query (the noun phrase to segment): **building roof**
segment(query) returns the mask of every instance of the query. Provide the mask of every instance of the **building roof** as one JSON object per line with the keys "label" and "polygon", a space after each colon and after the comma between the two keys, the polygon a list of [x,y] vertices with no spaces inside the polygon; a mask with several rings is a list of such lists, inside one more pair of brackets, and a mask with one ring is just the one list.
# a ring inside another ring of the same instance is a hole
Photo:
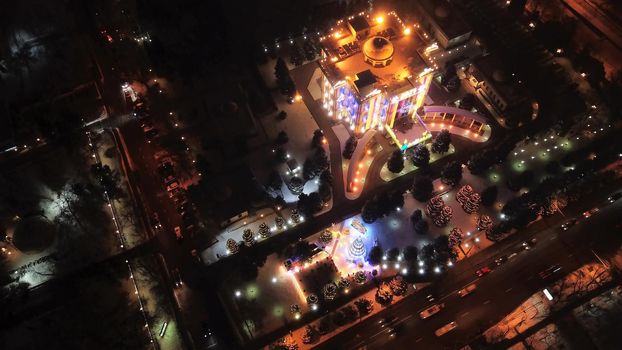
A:
{"label": "building roof", "polygon": [[365,17],[361,16],[357,16],[348,22],[349,24],[355,32],[359,32],[368,29],[370,26]]}
{"label": "building roof", "polygon": [[472,31],[469,26],[458,12],[453,6],[453,5],[446,0],[419,0],[419,3],[428,14],[437,24],[440,29],[444,32],[446,37],[451,39]]}
{"label": "building roof", "polygon": [[[416,76],[428,68],[417,51],[424,48],[424,44],[416,34],[404,35],[403,25],[396,15],[383,15],[383,21],[366,19],[370,24],[370,32],[368,37],[362,38],[355,38],[343,23],[335,27],[333,33],[321,40],[328,58],[320,64],[327,78],[334,84],[340,80],[349,79],[354,80],[361,72],[368,71],[376,78],[375,84],[388,90],[397,90],[406,85],[413,86],[407,77]],[[365,61],[365,55],[362,51],[364,45],[375,36],[385,37],[391,45],[384,45],[378,54],[386,55],[386,49],[392,48],[392,62],[385,67],[374,67]]]}
{"label": "building roof", "polygon": [[512,76],[506,72],[501,62],[494,55],[487,55],[476,58],[473,62],[474,68],[470,73],[479,81],[485,80],[507,101],[508,107],[522,101],[528,97],[528,92],[518,84]]}

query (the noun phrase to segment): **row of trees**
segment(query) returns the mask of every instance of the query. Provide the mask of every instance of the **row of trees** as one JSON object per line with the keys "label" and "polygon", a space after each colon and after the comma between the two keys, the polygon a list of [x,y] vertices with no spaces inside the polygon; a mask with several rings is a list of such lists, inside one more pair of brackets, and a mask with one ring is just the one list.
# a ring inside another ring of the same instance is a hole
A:
{"label": "row of trees", "polygon": [[291,98],[295,95],[296,88],[295,84],[289,73],[289,70],[284,60],[280,56],[277,60],[275,67],[275,74],[278,86],[282,94],[286,95]]}
{"label": "row of trees", "polygon": [[[605,180],[615,178],[610,175],[599,171],[619,158],[619,151],[622,141],[615,139],[614,133],[594,143],[588,147],[574,152],[567,157],[571,159],[579,159],[573,169],[557,175],[545,178],[530,191],[508,201],[502,209],[502,213],[506,216],[506,219],[492,228],[489,239],[498,239],[504,234],[515,228],[522,228],[540,216],[549,216],[564,206],[570,200],[577,200],[582,194],[582,190],[593,183],[595,177],[600,175],[600,180],[595,183],[601,184]],[[596,157],[592,156],[594,151],[599,151]]]}
{"label": "row of trees", "polygon": [[361,216],[364,222],[370,224],[374,222],[378,219],[384,217],[397,210],[403,207],[404,203],[404,198],[402,193],[398,191],[390,191],[388,192],[383,192],[380,194],[375,196],[371,199],[367,200],[362,209]]}

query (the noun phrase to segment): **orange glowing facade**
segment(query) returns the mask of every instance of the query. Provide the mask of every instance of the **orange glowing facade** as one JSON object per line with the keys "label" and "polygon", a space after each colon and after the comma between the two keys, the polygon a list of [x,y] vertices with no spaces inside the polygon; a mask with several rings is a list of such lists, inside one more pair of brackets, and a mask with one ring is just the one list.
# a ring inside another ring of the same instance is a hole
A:
{"label": "orange glowing facade", "polygon": [[417,50],[425,46],[415,31],[416,27],[407,25],[393,12],[372,16],[366,13],[360,13],[337,22],[330,35],[322,38],[323,48],[323,57],[319,63],[323,73],[321,86],[322,90],[322,103],[329,117],[342,121],[349,125],[350,129],[358,133],[374,128],[389,131],[400,118],[414,118],[414,112],[423,104],[433,77],[433,71],[425,65]]}

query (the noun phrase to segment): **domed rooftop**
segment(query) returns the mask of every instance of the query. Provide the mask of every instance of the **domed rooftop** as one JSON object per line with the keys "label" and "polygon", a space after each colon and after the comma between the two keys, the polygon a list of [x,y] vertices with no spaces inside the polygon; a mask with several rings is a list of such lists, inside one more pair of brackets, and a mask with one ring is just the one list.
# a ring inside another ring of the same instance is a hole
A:
{"label": "domed rooftop", "polygon": [[363,46],[363,52],[366,58],[373,62],[385,62],[391,59],[394,53],[394,48],[392,43],[387,39],[383,37],[379,36],[373,36],[366,41]]}

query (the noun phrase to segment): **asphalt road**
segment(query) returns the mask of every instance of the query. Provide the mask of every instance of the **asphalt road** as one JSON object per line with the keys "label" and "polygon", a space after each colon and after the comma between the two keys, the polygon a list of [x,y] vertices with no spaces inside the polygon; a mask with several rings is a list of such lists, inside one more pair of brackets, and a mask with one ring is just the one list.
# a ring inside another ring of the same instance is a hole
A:
{"label": "asphalt road", "polygon": [[[488,249],[470,259],[458,263],[453,271],[436,284],[437,300],[429,303],[425,297],[431,292],[423,291],[395,305],[389,306],[387,310],[371,317],[358,325],[320,345],[317,349],[384,349],[388,348],[405,349],[458,349],[471,341],[486,329],[509,313],[530,296],[553,281],[539,278],[538,273],[552,265],[559,265],[563,267],[557,278],[588,262],[598,261],[594,253],[604,258],[611,255],[622,242],[622,236],[613,229],[619,218],[622,202],[601,209],[599,213],[564,232],[556,225],[529,235],[522,235],[521,240],[511,240],[498,243],[497,249]],[[485,265],[493,266],[493,260],[498,256],[521,250],[521,241],[533,236],[538,240],[533,250],[519,252],[517,256],[481,278],[476,278],[475,271]],[[377,323],[388,315],[398,316],[398,334],[394,339]],[[444,303],[445,307],[441,312],[425,320],[419,319],[418,312],[436,303]],[[457,322],[457,328],[441,337],[436,337],[433,331],[452,321]],[[477,283],[477,291],[461,299],[457,294],[458,290],[473,282]]]}

